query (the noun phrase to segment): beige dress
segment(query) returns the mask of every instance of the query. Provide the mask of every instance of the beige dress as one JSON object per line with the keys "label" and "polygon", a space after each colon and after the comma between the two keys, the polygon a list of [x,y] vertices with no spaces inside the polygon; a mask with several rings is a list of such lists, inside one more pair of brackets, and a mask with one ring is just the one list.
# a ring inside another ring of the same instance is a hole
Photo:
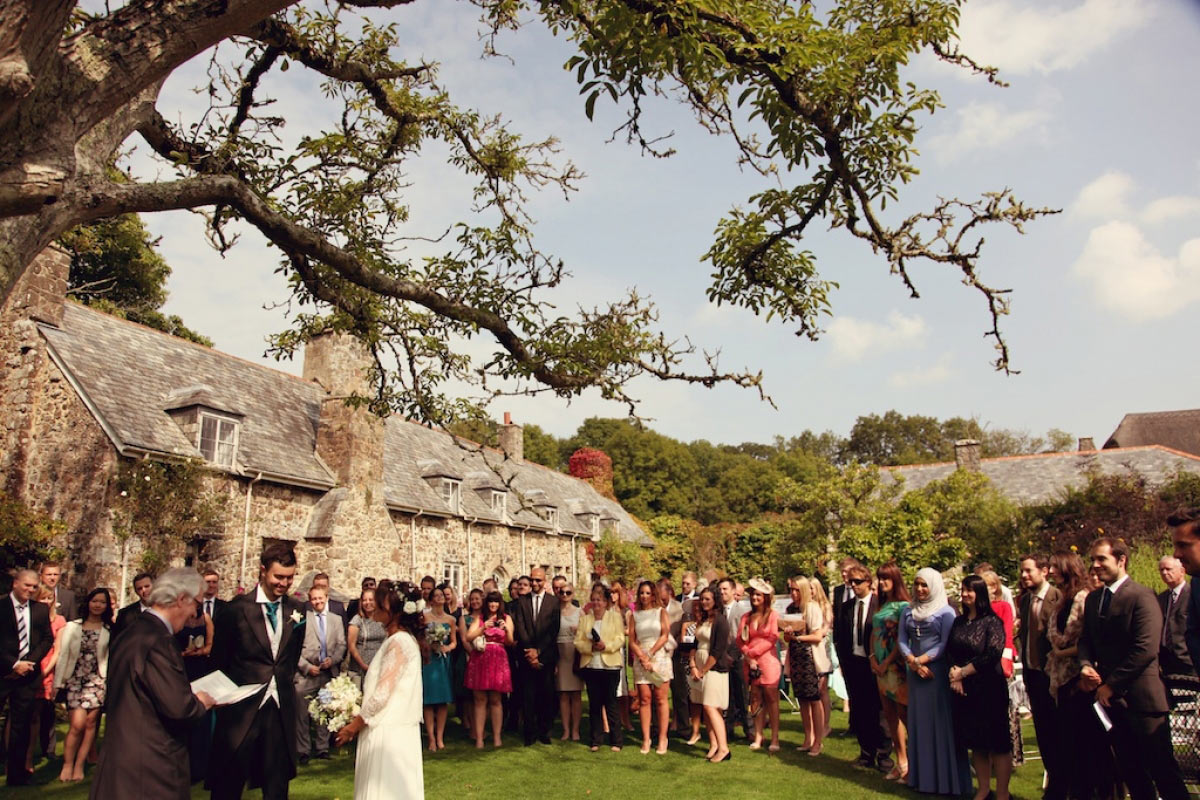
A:
{"label": "beige dress", "polygon": [[573,605],[566,611],[560,612],[560,624],[557,644],[559,656],[556,669],[556,690],[562,692],[573,692],[582,691],[584,687],[583,681],[574,669],[576,650],[574,644],[574,640],[581,618],[581,610]]}
{"label": "beige dress", "polygon": [[[652,608],[634,612],[634,624],[639,646],[644,653],[649,653],[662,634],[661,608]],[[658,684],[670,681],[673,676],[672,664],[665,644],[651,658],[654,673],[658,676]],[[640,660],[635,657],[633,667],[635,684],[655,684],[650,671],[643,667]]]}
{"label": "beige dress", "polygon": [[[699,682],[692,678],[689,669],[689,698],[691,702],[723,710],[728,707],[729,685],[729,677],[727,672],[708,671]],[[697,627],[695,633],[696,643],[695,664],[702,665],[708,660],[712,629],[711,622],[706,622]]]}

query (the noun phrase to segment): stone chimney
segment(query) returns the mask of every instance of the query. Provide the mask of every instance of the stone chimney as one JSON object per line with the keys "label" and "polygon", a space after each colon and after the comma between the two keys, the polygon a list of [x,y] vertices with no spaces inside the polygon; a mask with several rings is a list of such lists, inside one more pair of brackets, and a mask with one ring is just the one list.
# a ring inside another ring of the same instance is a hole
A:
{"label": "stone chimney", "polygon": [[506,411],[504,415],[504,422],[499,428],[498,436],[500,449],[504,452],[507,458],[518,464],[523,463],[523,426],[512,422],[511,413]]}
{"label": "stone chimney", "polygon": [[51,245],[38,254],[12,289],[3,310],[3,315],[7,325],[19,318],[42,322],[58,327],[62,324],[70,267],[70,256],[66,251]]}
{"label": "stone chimney", "polygon": [[1096,449],[1093,437],[1081,437],[1078,441],[1078,451],[1085,452],[1095,451]]}
{"label": "stone chimney", "polygon": [[325,392],[318,425],[316,449],[318,455],[334,473],[339,484],[378,494],[382,490],[384,434],[383,421],[364,407],[353,407],[346,404],[346,399],[353,395],[365,396],[369,394],[369,371],[373,363],[366,348],[359,340],[348,334],[336,332],[321,334],[307,343],[304,354],[303,377],[318,384]]}
{"label": "stone chimney", "polygon": [[955,457],[957,468],[963,470],[980,471],[980,441],[973,439],[964,439],[955,441]]}

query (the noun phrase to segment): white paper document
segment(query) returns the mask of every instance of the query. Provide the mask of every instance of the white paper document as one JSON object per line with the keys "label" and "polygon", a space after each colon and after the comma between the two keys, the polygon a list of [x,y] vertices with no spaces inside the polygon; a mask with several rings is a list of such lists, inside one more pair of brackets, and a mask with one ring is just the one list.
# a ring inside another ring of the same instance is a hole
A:
{"label": "white paper document", "polygon": [[203,691],[209,694],[218,706],[229,705],[239,702],[261,691],[267,684],[253,684],[241,686],[236,685],[226,674],[220,671],[215,671],[192,682],[191,686],[193,693]]}
{"label": "white paper document", "polygon": [[1113,724],[1110,719],[1104,706],[1098,701],[1096,701],[1093,706],[1096,714],[1103,726],[1106,732],[1111,731]]}

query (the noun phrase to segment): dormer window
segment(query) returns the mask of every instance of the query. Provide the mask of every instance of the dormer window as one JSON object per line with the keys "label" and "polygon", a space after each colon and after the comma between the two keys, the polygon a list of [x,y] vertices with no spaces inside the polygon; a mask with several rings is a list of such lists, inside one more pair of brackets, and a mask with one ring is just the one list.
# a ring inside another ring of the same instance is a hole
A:
{"label": "dormer window", "polygon": [[506,516],[507,510],[507,493],[502,491],[497,491],[493,490],[491,493],[491,508],[501,520]]}
{"label": "dormer window", "polygon": [[448,478],[441,478],[441,492],[443,500],[454,514],[460,513],[461,505],[461,482]]}
{"label": "dormer window", "polygon": [[233,419],[202,411],[199,415],[200,419],[198,448],[206,460],[218,466],[229,468],[233,468],[239,433],[239,423]]}
{"label": "dormer window", "polygon": [[599,520],[599,527],[601,534],[615,534],[617,530],[617,519],[610,517],[604,517]]}
{"label": "dormer window", "polygon": [[552,506],[542,506],[537,509],[538,514],[548,523],[554,528],[557,529],[559,525],[558,509]]}

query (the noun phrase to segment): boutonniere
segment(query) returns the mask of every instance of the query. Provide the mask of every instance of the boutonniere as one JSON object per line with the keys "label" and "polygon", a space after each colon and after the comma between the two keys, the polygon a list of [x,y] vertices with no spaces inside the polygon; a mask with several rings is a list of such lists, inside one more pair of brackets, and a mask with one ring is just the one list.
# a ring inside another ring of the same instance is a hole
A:
{"label": "boutonniere", "polygon": [[299,625],[303,624],[305,620],[299,611],[292,611],[290,618],[294,625]]}

